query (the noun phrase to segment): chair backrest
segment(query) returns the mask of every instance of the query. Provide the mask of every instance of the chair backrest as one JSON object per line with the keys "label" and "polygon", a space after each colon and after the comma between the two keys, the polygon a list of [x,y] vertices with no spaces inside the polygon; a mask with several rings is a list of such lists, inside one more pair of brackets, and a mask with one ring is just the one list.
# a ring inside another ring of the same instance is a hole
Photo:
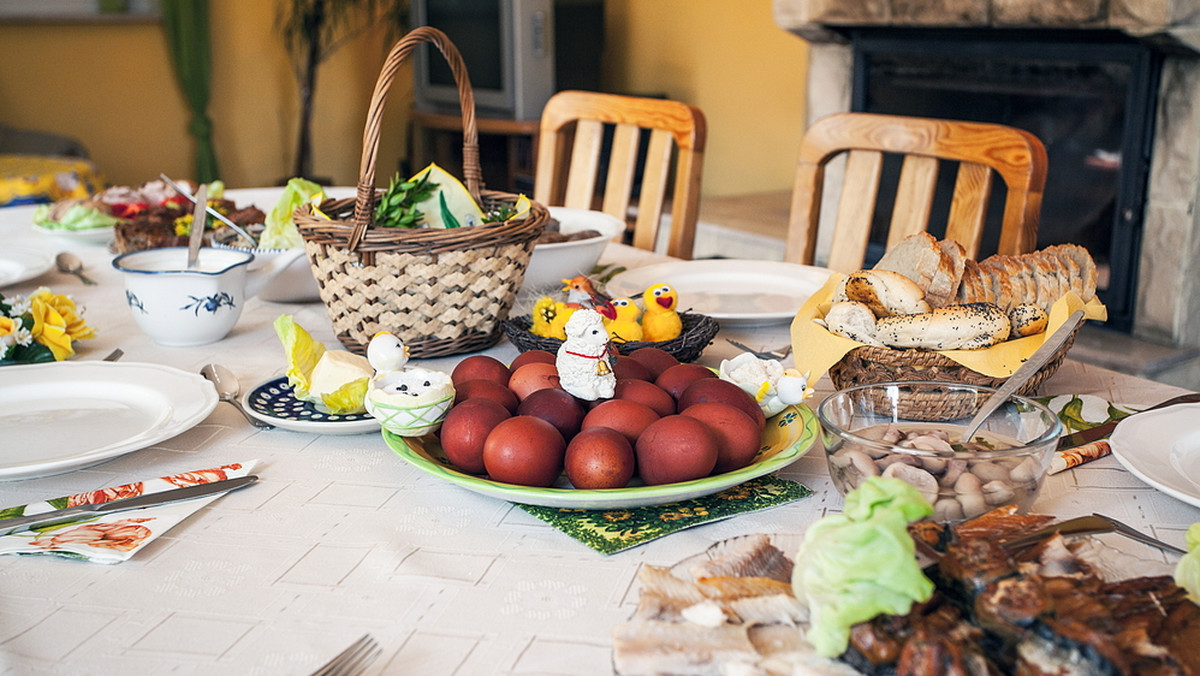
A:
{"label": "chair backrest", "polygon": [[826,164],[837,155],[848,153],[827,268],[849,273],[863,266],[878,194],[884,153],[904,155],[887,240],[888,247],[913,234],[928,229],[940,159],[960,162],[944,236],[961,244],[970,258],[978,258],[993,178],[997,173],[1006,184],[1007,193],[997,253],[1013,255],[1034,250],[1048,159],[1042,142],[1028,132],[1003,125],[863,113],[838,113],[818,119],[803,136],[794,187],[785,260],[812,265],[816,248]]}
{"label": "chair backrest", "polygon": [[[666,254],[690,260],[695,236],[706,131],[705,119],[700,109],[676,101],[579,91],[565,91],[554,95],[546,104],[541,119],[534,193],[534,199],[546,205],[602,210],[627,222],[636,179],[639,175],[636,219],[633,228],[632,244],[641,249],[654,250],[672,174],[670,234]],[[608,155],[602,199],[597,193],[605,126],[613,127],[611,149]],[[650,134],[643,162],[639,161],[642,132]]]}

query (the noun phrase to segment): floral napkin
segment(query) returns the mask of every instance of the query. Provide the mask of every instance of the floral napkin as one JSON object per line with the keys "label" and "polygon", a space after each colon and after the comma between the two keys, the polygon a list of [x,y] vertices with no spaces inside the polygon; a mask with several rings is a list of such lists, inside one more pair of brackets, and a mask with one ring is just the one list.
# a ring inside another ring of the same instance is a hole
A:
{"label": "floral napkin", "polygon": [[[132,557],[136,552],[204,506],[223,495],[219,493],[211,496],[128,511],[96,516],[84,516],[82,521],[42,527],[0,536],[0,554],[34,555],[47,554],[107,564],[120,563]],[[82,504],[94,504],[249,475],[257,460],[172,475],[31,504],[0,509],[0,519],[36,514]]]}
{"label": "floral napkin", "polygon": [[767,474],[708,496],[667,504],[626,509],[590,510],[519,505],[524,510],[586,545],[604,554],[613,554],[691,527],[791,502],[811,495],[812,491],[801,484]]}
{"label": "floral napkin", "polygon": [[[1064,435],[1088,429],[1112,421],[1122,419],[1144,408],[1112,403],[1100,397],[1089,395],[1057,395],[1035,398],[1053,411],[1064,426]],[[1107,455],[1111,453],[1111,448],[1106,438],[1076,447],[1056,450],[1048,470],[1048,474],[1054,474]]]}

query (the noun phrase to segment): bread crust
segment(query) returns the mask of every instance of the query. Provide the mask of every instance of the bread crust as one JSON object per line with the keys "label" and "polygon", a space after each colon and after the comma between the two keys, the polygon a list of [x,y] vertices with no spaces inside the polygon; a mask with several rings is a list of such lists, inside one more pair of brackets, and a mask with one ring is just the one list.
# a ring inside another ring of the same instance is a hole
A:
{"label": "bread crust", "polygon": [[846,280],[845,291],[846,298],[866,304],[876,317],[927,312],[932,308],[924,299],[924,294],[918,285],[903,274],[885,270],[860,270],[849,275]]}
{"label": "bread crust", "polygon": [[1002,342],[1010,336],[1011,324],[1006,313],[997,305],[990,303],[972,303],[934,309],[926,313],[886,317],[878,320],[876,324],[876,337],[887,346],[898,348],[919,348],[935,350],[966,349],[982,349]]}
{"label": "bread crust", "polygon": [[1030,303],[1022,303],[1007,313],[1011,324],[1011,334],[1015,337],[1024,337],[1046,331],[1049,317],[1048,312],[1038,304]]}

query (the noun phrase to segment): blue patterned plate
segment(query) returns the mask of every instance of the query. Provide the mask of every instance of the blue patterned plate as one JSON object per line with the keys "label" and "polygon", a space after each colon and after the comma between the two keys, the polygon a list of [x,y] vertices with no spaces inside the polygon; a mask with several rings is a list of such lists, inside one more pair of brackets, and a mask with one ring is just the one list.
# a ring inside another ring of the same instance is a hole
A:
{"label": "blue patterned plate", "polygon": [[314,404],[296,399],[286,376],[282,376],[265,382],[246,393],[242,401],[245,408],[253,417],[283,429],[305,433],[342,435],[376,432],[381,428],[379,422],[367,412],[343,415],[321,411]]}

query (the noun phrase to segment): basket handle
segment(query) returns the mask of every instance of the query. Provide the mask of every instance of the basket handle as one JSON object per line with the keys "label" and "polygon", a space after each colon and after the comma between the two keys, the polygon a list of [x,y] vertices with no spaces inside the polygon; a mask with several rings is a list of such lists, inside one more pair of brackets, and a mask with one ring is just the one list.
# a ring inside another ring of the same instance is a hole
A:
{"label": "basket handle", "polygon": [[457,48],[443,32],[430,26],[421,26],[410,31],[393,45],[382,68],[371,99],[363,140],[363,146],[353,219],[354,229],[348,243],[349,250],[355,251],[372,219],[375,196],[375,172],[383,110],[391,84],[401,64],[416,47],[425,42],[435,44],[449,64],[457,84],[463,121],[463,169],[466,186],[473,199],[481,203],[482,174],[480,164],[474,97],[465,64]]}

